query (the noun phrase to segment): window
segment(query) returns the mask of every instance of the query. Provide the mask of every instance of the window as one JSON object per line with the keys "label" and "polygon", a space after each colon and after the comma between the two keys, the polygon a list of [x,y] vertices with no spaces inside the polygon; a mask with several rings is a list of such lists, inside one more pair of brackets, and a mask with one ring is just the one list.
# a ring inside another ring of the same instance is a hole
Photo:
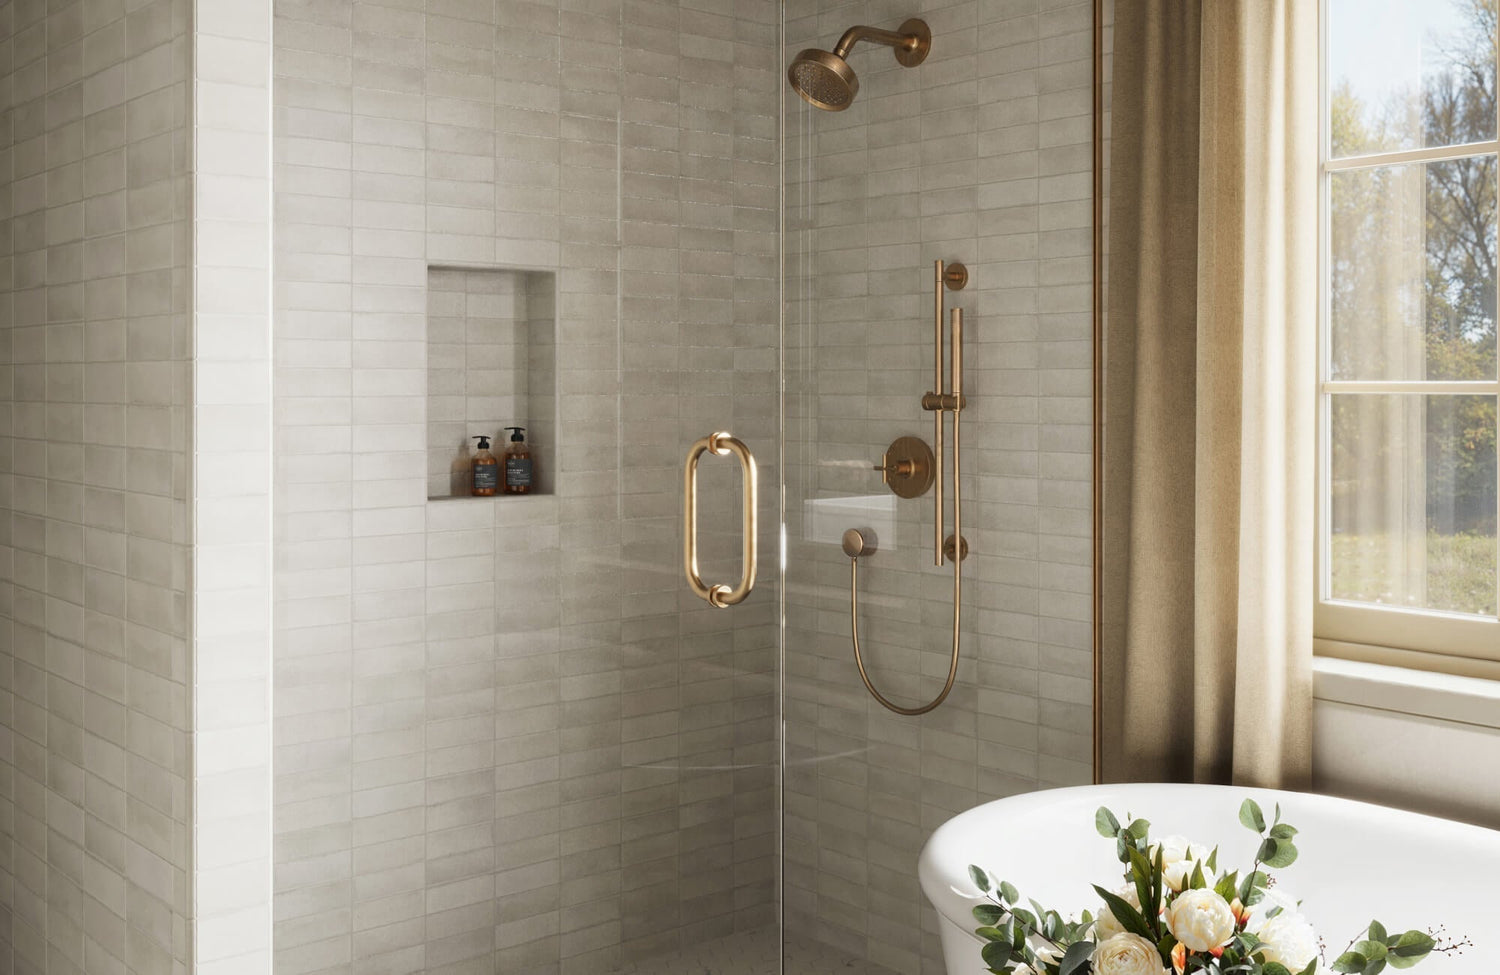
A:
{"label": "window", "polygon": [[1323,37],[1322,270],[1319,527],[1317,632],[1320,652],[1360,656],[1360,648],[1410,654],[1404,662],[1465,673],[1500,660],[1500,550],[1497,546],[1497,345],[1497,132],[1495,0],[1325,0]]}

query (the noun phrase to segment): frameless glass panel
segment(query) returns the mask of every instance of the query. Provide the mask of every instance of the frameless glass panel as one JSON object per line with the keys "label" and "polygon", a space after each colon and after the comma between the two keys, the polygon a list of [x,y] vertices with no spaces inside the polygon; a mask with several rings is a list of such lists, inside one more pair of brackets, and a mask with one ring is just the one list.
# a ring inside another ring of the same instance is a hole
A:
{"label": "frameless glass panel", "polygon": [[1496,158],[1491,154],[1460,160],[1340,171],[1330,174],[1330,287],[1331,378],[1347,380],[1479,380],[1496,378]]}
{"label": "frameless glass panel", "polygon": [[1330,595],[1337,599],[1399,607],[1491,616],[1496,615],[1496,396],[1350,395],[1332,396],[1329,543]]}
{"label": "frameless glass panel", "polygon": [[1496,138],[1496,13],[1494,5],[1480,0],[1331,0],[1328,7],[1327,66],[1331,153],[1336,157],[1478,142]]}

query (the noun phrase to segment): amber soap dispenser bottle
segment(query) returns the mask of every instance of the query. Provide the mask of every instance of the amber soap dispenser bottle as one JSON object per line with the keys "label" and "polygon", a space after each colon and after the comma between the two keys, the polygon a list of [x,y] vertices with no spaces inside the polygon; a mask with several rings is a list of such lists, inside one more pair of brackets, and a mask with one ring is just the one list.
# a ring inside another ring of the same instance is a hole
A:
{"label": "amber soap dispenser bottle", "polygon": [[505,492],[511,494],[530,494],[533,478],[533,465],[531,452],[524,438],[524,427],[505,427],[513,432],[509,443],[504,452],[505,461],[504,484]]}
{"label": "amber soap dispenser bottle", "polygon": [[499,483],[499,463],[490,450],[489,438],[483,434],[472,438],[479,441],[478,450],[471,464],[471,496],[495,496]]}

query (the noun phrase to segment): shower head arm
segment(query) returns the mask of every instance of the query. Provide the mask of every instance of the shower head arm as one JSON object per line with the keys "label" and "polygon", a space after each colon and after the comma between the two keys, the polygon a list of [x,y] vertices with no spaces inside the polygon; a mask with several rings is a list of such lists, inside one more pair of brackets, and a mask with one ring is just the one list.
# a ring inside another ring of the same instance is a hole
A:
{"label": "shower head arm", "polygon": [[846,58],[856,43],[862,40],[881,44],[894,48],[899,52],[911,53],[917,51],[923,44],[923,38],[917,33],[901,33],[868,26],[854,26],[847,30],[842,36],[832,52],[839,58]]}

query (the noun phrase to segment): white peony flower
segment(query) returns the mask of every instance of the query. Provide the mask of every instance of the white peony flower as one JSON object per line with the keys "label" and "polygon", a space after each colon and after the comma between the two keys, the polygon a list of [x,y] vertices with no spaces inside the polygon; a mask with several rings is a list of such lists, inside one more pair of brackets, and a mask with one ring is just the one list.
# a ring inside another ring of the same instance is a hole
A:
{"label": "white peony flower", "polygon": [[1258,929],[1252,931],[1263,943],[1261,950],[1266,962],[1277,962],[1295,972],[1304,969],[1318,954],[1319,939],[1316,931],[1302,914],[1294,912],[1284,912],[1263,922]]}
{"label": "white peony flower", "polygon": [[[1094,938],[1096,942],[1105,940],[1114,935],[1123,933],[1124,929],[1107,904],[1101,906],[1097,914],[1094,931]],[[1115,894],[1139,911],[1140,905],[1137,890],[1133,884],[1128,884],[1116,889]]]}
{"label": "white peony flower", "polygon": [[1236,924],[1235,919],[1228,903],[1215,891],[1207,889],[1194,889],[1181,894],[1167,908],[1165,917],[1169,930],[1190,951],[1202,952],[1223,946],[1234,936]]}
{"label": "white peony flower", "polygon": [[1094,975],[1165,975],[1166,971],[1156,947],[1146,939],[1132,933],[1120,933],[1097,944],[1091,958]]}
{"label": "white peony flower", "polygon": [[1164,883],[1173,891],[1180,891],[1188,884],[1196,865],[1202,864],[1204,876],[1211,874],[1206,863],[1213,851],[1178,835],[1169,835],[1148,847],[1147,857],[1154,864],[1159,850],[1162,858]]}
{"label": "white peony flower", "polygon": [[1189,857],[1190,848],[1198,846],[1183,836],[1174,834],[1160,838],[1148,847],[1147,856],[1154,863],[1159,850],[1164,864],[1171,865]]}

